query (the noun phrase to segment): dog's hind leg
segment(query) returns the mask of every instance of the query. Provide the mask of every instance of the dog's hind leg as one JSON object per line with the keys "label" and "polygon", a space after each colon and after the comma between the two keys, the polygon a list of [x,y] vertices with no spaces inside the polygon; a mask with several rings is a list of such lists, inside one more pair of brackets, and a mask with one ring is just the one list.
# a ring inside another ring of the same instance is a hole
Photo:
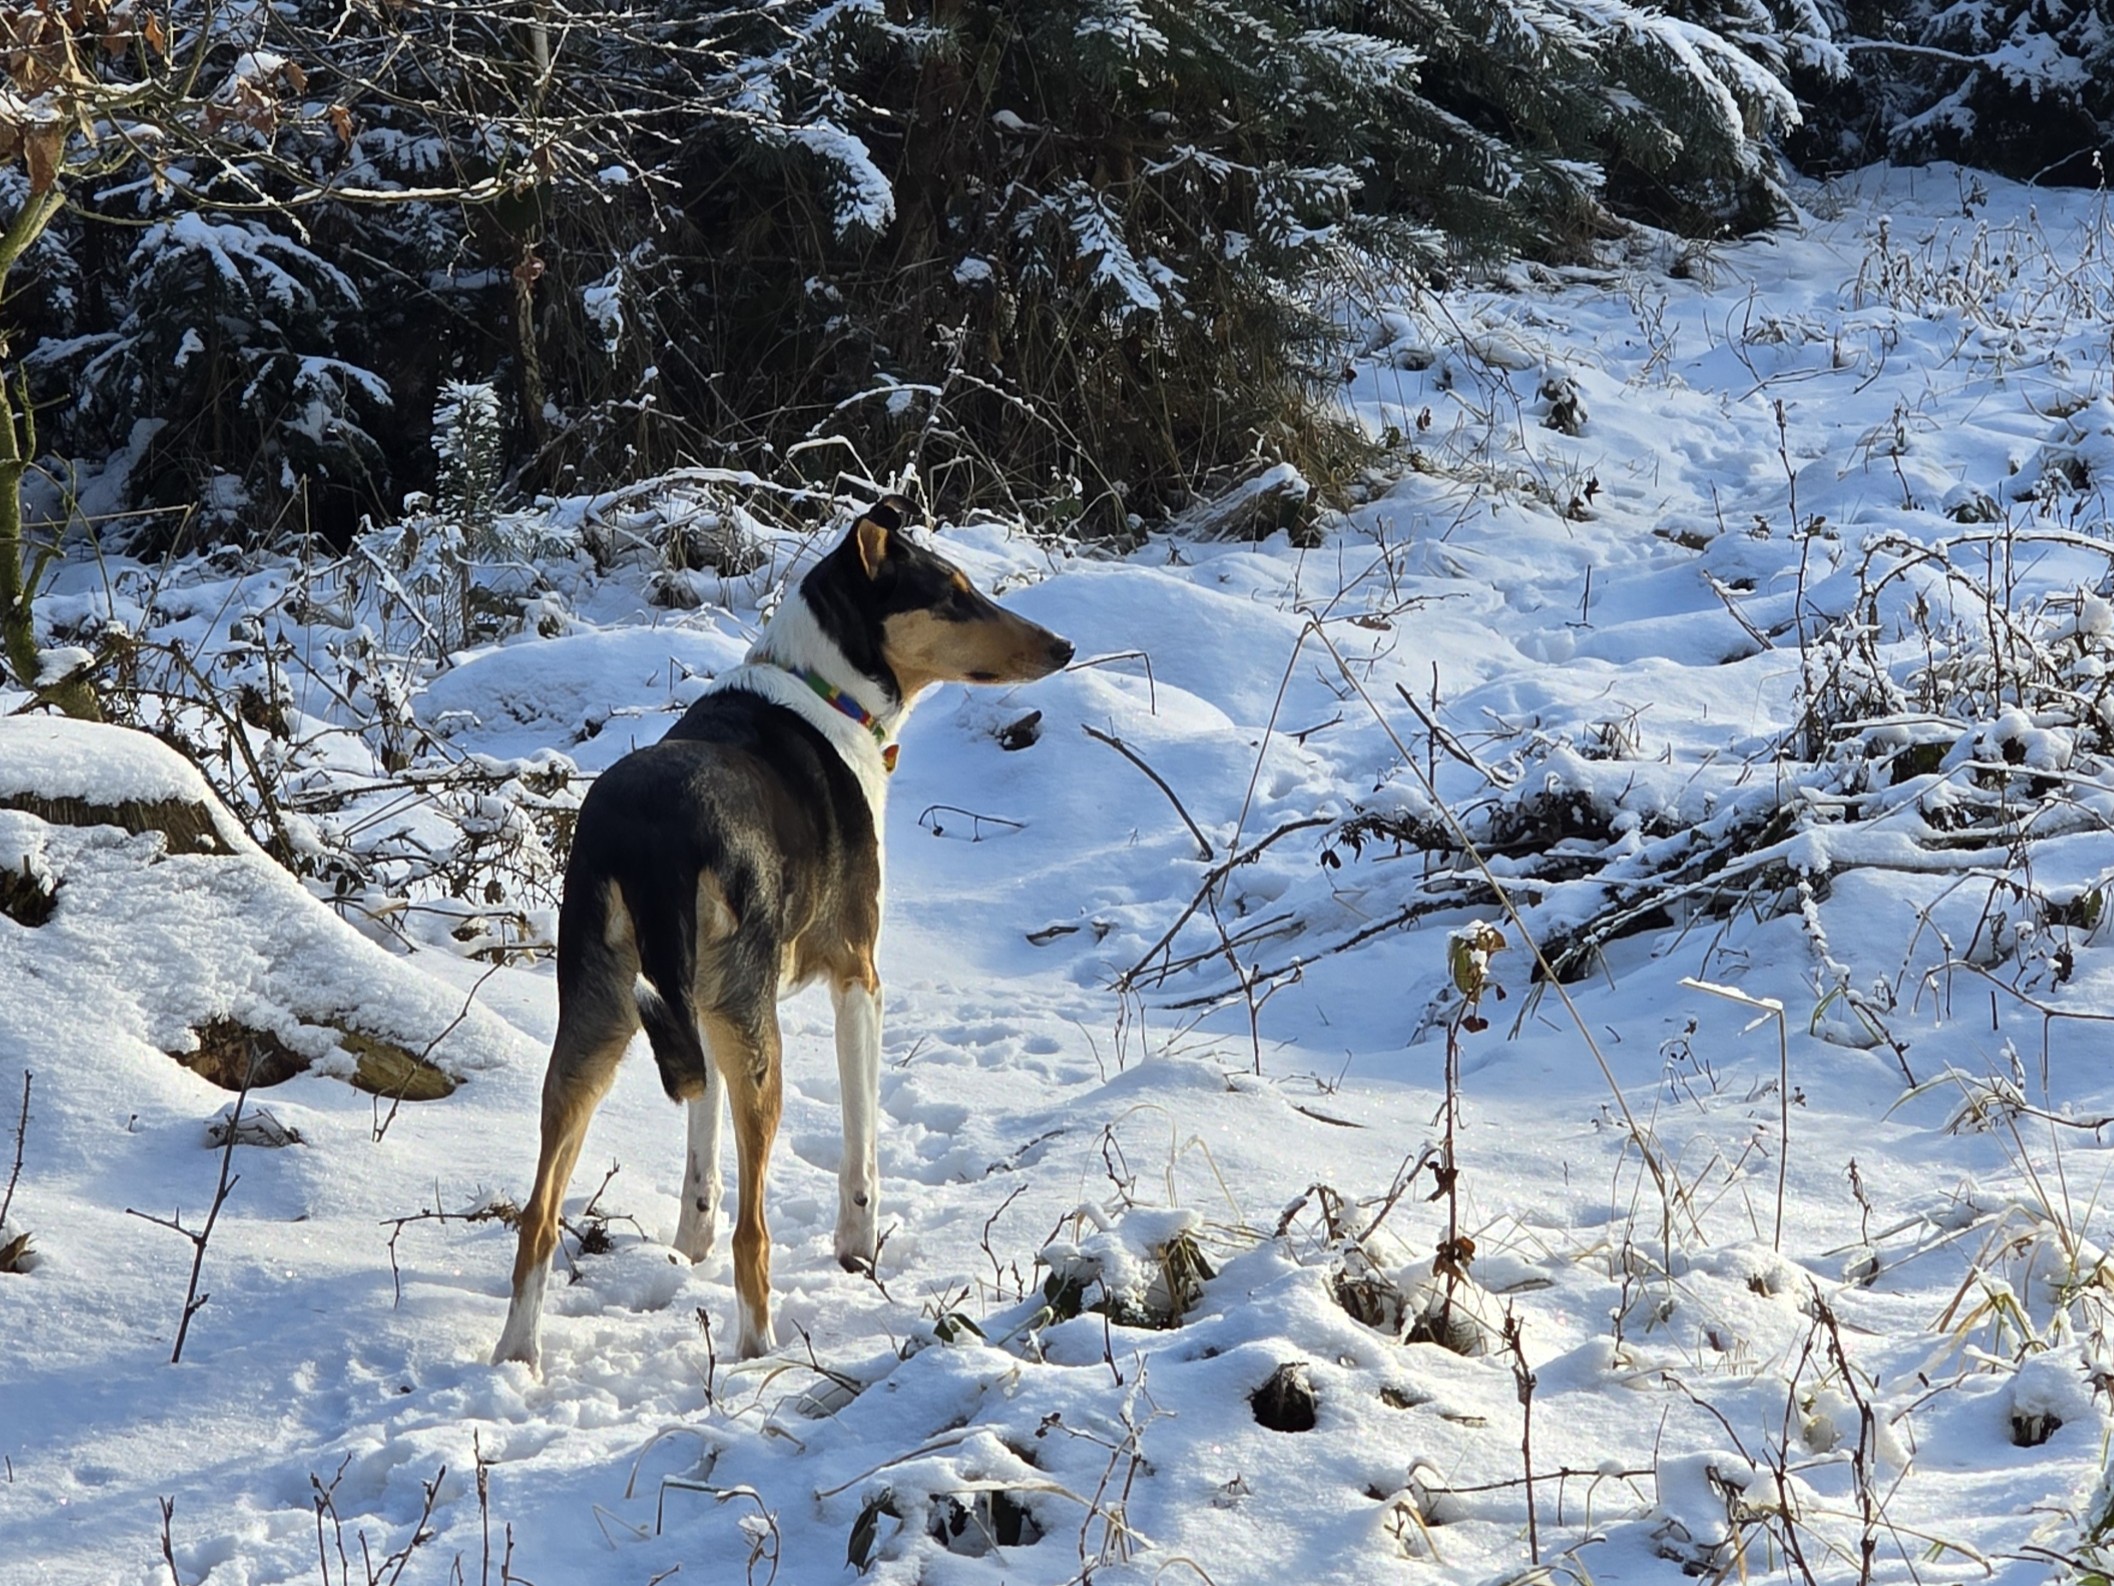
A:
{"label": "dog's hind leg", "polygon": [[840,1199],[834,1246],[837,1259],[847,1271],[871,1270],[877,1253],[878,1184],[876,1138],[878,1103],[878,1074],[881,1045],[881,1004],[879,982],[868,962],[862,975],[833,985],[834,1021],[843,1123],[843,1154],[840,1167]]}
{"label": "dog's hind leg", "polygon": [[715,1244],[722,1191],[720,1164],[725,1085],[715,1061],[707,1065],[705,1090],[687,1103],[687,1141],[681,1203],[674,1243],[676,1250],[692,1263],[703,1259]]}
{"label": "dog's hind leg", "polygon": [[764,1199],[769,1160],[782,1111],[781,1037],[774,1009],[767,1006],[752,1019],[741,1023],[715,1016],[705,1020],[712,1054],[726,1083],[738,1156],[737,1210],[732,1239],[734,1277],[739,1305],[739,1352],[742,1358],[755,1358],[776,1347],[769,1300],[771,1253]]}
{"label": "dog's hind leg", "polygon": [[492,1358],[494,1364],[517,1359],[535,1368],[539,1365],[541,1312],[550,1258],[558,1241],[559,1212],[593,1112],[609,1088],[635,1025],[612,1009],[601,1008],[585,1015],[562,1015],[543,1089],[540,1151],[533,1188],[521,1215],[509,1314]]}

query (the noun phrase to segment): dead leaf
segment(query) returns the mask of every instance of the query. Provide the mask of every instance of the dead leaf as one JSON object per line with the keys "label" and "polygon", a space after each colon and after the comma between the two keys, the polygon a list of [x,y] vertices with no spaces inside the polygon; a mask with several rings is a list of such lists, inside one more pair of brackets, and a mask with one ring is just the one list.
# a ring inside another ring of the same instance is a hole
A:
{"label": "dead leaf", "polygon": [[30,1243],[31,1235],[25,1231],[0,1245],[0,1273],[22,1273],[29,1270],[28,1263],[34,1254]]}
{"label": "dead leaf", "polygon": [[57,123],[47,123],[26,129],[23,138],[25,161],[28,170],[31,195],[40,195],[51,190],[57,183],[64,143],[63,129]]}

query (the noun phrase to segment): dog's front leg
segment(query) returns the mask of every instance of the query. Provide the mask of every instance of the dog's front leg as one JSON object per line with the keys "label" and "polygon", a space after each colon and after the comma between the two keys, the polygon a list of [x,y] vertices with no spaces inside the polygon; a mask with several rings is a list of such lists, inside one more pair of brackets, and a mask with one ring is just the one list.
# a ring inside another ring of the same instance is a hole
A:
{"label": "dog's front leg", "polygon": [[843,1119],[843,1154],[840,1169],[840,1207],[835,1236],[835,1254],[847,1271],[871,1270],[876,1256],[878,1176],[876,1140],[881,1029],[880,985],[869,967],[866,976],[833,986],[835,1030]]}
{"label": "dog's front leg", "polygon": [[676,1251],[692,1262],[703,1260],[715,1244],[722,1191],[721,1146],[724,1083],[715,1061],[707,1065],[705,1091],[687,1103],[687,1141],[681,1203],[674,1241]]}

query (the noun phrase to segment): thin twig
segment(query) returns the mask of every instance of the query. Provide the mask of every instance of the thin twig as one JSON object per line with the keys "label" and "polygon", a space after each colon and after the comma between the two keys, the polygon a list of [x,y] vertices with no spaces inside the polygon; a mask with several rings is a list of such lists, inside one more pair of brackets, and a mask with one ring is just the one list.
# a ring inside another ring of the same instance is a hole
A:
{"label": "thin twig", "polygon": [[927,827],[927,818],[941,812],[964,815],[972,821],[971,842],[981,842],[981,825],[987,823],[1015,830],[1025,830],[1025,822],[981,813],[951,804],[937,803],[928,806],[918,815],[916,824],[929,830],[936,836],[944,836],[944,830],[936,820]]}
{"label": "thin twig", "polygon": [[1500,788],[1510,787],[1517,780],[1517,776],[1486,765],[1468,750],[1428,712],[1415,699],[1400,683],[1395,684],[1396,693],[1417,717],[1434,743],[1450,756],[1482,777],[1491,785]]}
{"label": "thin twig", "polygon": [[12,1201],[23,1166],[33,1073],[25,1069],[23,1076],[22,1097],[16,1133],[13,1163],[4,1196],[0,1196],[0,1228],[6,1225]]}
{"label": "thin twig", "polygon": [[[447,1465],[442,1465],[431,1480],[424,1484],[424,1502],[421,1514],[414,1524],[410,1537],[399,1551],[383,1561],[382,1568],[386,1570],[393,1561],[395,1568],[387,1577],[386,1586],[398,1586],[412,1557],[418,1549],[434,1536],[429,1524],[447,1473]],[[374,1572],[376,1580],[380,1581],[379,1572]]]}
{"label": "thin twig", "polygon": [[473,1429],[473,1458],[476,1474],[476,1489],[479,1507],[481,1535],[481,1559],[480,1586],[488,1586],[491,1555],[489,1486],[490,1470],[496,1461],[487,1459],[481,1452],[481,1434]]}
{"label": "thin twig", "polygon": [[1531,1435],[1531,1419],[1533,1395],[1539,1378],[1528,1366],[1523,1346],[1523,1328],[1516,1314],[1508,1308],[1502,1325],[1502,1339],[1510,1355],[1517,1394],[1523,1413],[1521,1441],[1531,1563],[1538,1568],[1540,1564],[1537,1511],[1535,1498]]}
{"label": "thin twig", "polygon": [[171,1532],[174,1502],[173,1497],[158,1497],[161,1513],[160,1545],[162,1556],[167,1566],[173,1586],[184,1586],[173,1555],[173,1542]]}
{"label": "thin twig", "polygon": [[1148,713],[1157,716],[1156,682],[1150,655],[1141,649],[1116,652],[1091,657],[1071,663],[1065,670],[1069,672],[1102,666],[1118,660],[1137,659],[1143,663],[1148,683]]}
{"label": "thin twig", "polygon": [[[1236,868],[1252,862],[1278,840],[1297,831],[1329,824],[1329,817],[1314,816],[1287,822],[1253,844],[1232,854],[1209,871],[1189,903],[1160,939],[1141,955],[1140,959],[1116,978],[1116,990],[1128,990],[1152,959],[1167,949],[1185,924],[1204,904],[1212,889]],[[1164,971],[1159,980],[1163,983],[1167,975]]]}
{"label": "thin twig", "polygon": [[[372,1126],[372,1140],[379,1144],[385,1137],[421,1065],[430,1064],[431,1054],[467,1017],[478,993],[486,982],[503,966],[504,958],[496,958],[492,964],[471,987],[458,1013],[415,1056],[415,1061],[406,1067],[404,1079],[392,1101],[388,1113],[378,1117]],[[378,1096],[374,1104],[378,1111]]]}
{"label": "thin twig", "polygon": [[1858,1410],[1859,1434],[1855,1446],[1849,1451],[1853,1485],[1860,1522],[1857,1586],[1869,1586],[1874,1569],[1880,1509],[1872,1489],[1872,1468],[1876,1453],[1877,1423],[1875,1413],[1844,1348],[1836,1316],[1823,1297],[1817,1284],[1810,1285],[1811,1313],[1825,1334],[1827,1356],[1838,1369],[1842,1387]]}
{"label": "thin twig", "polygon": [[435,1207],[380,1221],[393,1229],[386,1248],[392,1268],[393,1309],[401,1304],[401,1275],[397,1255],[397,1246],[403,1232],[412,1224],[430,1221],[445,1224],[452,1221],[471,1223],[497,1221],[512,1227],[518,1219],[519,1209],[503,1199],[494,1199],[464,1212],[450,1213],[440,1206],[440,1191],[436,1182]]}
{"label": "thin twig", "polygon": [[180,1210],[168,1220],[127,1207],[126,1213],[177,1232],[193,1242],[194,1256],[181,1317],[169,1363],[179,1363],[192,1319],[211,1297],[197,1292],[208,1242],[221,1210],[241,1175],[230,1173],[232,1154],[239,1137],[239,1124],[255,1072],[254,1058],[231,1113],[221,1154],[218,1184],[203,1226],[193,1231],[182,1224]]}
{"label": "thin twig", "polygon": [[[1258,983],[1305,968],[1321,959],[1354,949],[1365,942],[1427,915],[1464,906],[1462,900],[1429,900],[1406,905],[1386,917],[1363,928],[1331,946],[1291,960],[1271,970],[1250,972]],[[1169,1012],[1215,1005],[1238,992],[1238,986],[1205,993],[1158,1005]]]}
{"label": "thin twig", "polygon": [[1788,1040],[1787,1023],[1782,1002],[1774,998],[1757,998],[1739,989],[1684,976],[1680,982],[1683,987],[1702,991],[1756,1010],[1762,1018],[1774,1017],[1779,1033],[1779,1081],[1780,1129],[1776,1202],[1772,1248],[1779,1255],[1782,1251],[1782,1229],[1786,1192],[1786,1178],[1789,1149],[1789,1113]]}
{"label": "thin twig", "polygon": [[1082,723],[1082,730],[1090,737],[1111,747],[1140,769],[1167,797],[1199,845],[1203,859],[1209,863],[1215,856],[1215,850],[1164,778],[1133,750],[1118,738]]}

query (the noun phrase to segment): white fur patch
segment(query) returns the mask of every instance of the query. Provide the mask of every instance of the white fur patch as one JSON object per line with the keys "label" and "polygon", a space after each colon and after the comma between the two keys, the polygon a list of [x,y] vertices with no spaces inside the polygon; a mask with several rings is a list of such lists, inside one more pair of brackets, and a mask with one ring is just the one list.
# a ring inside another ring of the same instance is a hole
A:
{"label": "white fur patch", "polygon": [[547,1261],[530,1274],[513,1297],[502,1333],[491,1356],[492,1364],[497,1365],[512,1360],[523,1361],[540,1379],[540,1323],[548,1272]]}
{"label": "white fur patch", "polygon": [[805,681],[775,663],[751,661],[716,678],[709,692],[742,691],[753,693],[797,714],[823,734],[856,777],[871,809],[878,839],[885,809],[887,774],[879,745],[868,731],[820,697]]}
{"label": "white fur patch", "polygon": [[[880,891],[885,901],[885,859],[882,852],[888,772],[874,734],[816,693],[797,672],[812,673],[869,707],[881,696],[878,685],[855,670],[817,620],[799,588],[791,590],[751,649],[745,664],[719,676],[708,691],[739,690],[752,693],[794,712],[821,732],[854,774],[870,807],[883,880]],[[890,743],[894,742],[911,710],[907,701],[875,717]]]}

